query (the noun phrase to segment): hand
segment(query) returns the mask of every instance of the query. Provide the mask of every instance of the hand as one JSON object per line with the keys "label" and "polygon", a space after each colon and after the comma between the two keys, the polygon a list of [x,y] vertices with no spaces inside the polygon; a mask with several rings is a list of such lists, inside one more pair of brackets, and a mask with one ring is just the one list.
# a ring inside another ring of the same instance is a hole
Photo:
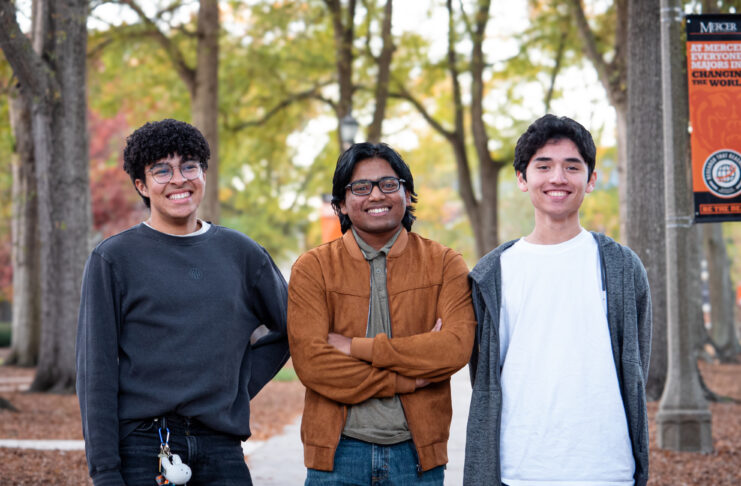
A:
{"label": "hand", "polygon": [[416,378],[415,381],[415,389],[417,389],[425,387],[431,383],[430,381],[422,378]]}
{"label": "hand", "polygon": [[344,354],[349,355],[351,354],[351,345],[352,339],[341,335],[336,333],[329,333],[328,338],[328,343],[338,350]]}

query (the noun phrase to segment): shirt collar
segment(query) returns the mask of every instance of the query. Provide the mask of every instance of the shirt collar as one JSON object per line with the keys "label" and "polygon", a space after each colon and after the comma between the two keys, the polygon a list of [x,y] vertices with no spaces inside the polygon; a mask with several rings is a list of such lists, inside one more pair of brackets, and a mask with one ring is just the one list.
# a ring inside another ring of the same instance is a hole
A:
{"label": "shirt collar", "polygon": [[391,237],[381,249],[377,250],[362,239],[357,233],[353,227],[350,228],[358,245],[366,260],[372,260],[381,254],[387,256],[402,230],[401,228]]}

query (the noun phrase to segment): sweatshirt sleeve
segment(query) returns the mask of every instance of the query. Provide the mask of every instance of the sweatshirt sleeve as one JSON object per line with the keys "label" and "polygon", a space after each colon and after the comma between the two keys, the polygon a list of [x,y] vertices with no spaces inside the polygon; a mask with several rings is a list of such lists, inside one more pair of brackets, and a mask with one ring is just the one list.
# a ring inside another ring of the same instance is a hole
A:
{"label": "sweatshirt sleeve", "polygon": [[261,249],[264,254],[264,260],[253,288],[256,299],[256,306],[261,323],[267,327],[268,333],[261,337],[251,346],[252,360],[252,371],[248,389],[252,399],[275,375],[287,361],[289,357],[289,349],[287,337],[287,319],[286,315],[287,293],[287,285],[281,273],[266,250]]}
{"label": "sweatshirt sleeve", "polygon": [[344,354],[328,344],[327,339],[330,327],[330,319],[320,265],[312,255],[306,255],[297,261],[292,270],[288,293],[288,334],[294,367],[303,384],[314,391],[330,399],[347,404],[357,404],[374,397],[389,397],[399,393],[408,393],[414,391],[415,380],[387,370],[377,368],[361,360]]}
{"label": "sweatshirt sleeve", "polygon": [[432,381],[444,381],[466,364],[471,355],[476,324],[468,278],[468,269],[461,255],[449,250],[444,256],[443,278],[437,304],[438,317],[442,320],[442,329],[438,332],[424,332],[413,336],[389,338],[384,332],[372,338],[352,338],[352,356],[370,362],[374,367],[387,369],[408,377],[423,378]]}
{"label": "sweatshirt sleeve", "polygon": [[83,276],[76,342],[77,392],[80,406],[87,461],[90,474],[95,485],[124,485],[120,470],[118,403],[118,340],[120,321],[120,288],[117,284],[114,272],[110,264],[98,252],[93,252],[86,264]]}

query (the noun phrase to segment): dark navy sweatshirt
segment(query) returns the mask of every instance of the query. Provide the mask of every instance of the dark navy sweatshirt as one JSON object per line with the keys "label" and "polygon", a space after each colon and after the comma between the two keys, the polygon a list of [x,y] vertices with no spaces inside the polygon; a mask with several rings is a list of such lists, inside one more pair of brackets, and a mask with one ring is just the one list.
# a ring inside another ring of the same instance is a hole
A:
{"label": "dark navy sweatshirt", "polygon": [[[245,438],[249,436],[250,399],[269,381],[288,359],[288,345],[286,335],[286,283],[266,250],[242,233],[215,225],[203,234],[186,237],[167,235],[141,224],[99,243],[86,263],[83,279],[76,347],[77,359],[77,385],[88,464],[95,485],[123,483],[120,473],[119,442],[143,420],[170,413],[193,418],[216,431]],[[271,331],[251,346],[250,336],[262,323]]]}

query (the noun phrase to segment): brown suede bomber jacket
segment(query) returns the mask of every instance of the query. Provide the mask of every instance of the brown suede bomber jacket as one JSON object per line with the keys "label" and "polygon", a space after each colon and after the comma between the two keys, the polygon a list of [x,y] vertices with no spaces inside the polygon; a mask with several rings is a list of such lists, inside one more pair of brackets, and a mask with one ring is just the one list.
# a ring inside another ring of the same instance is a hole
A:
{"label": "brown suede bomber jacket", "polygon": [[[476,323],[472,305],[467,266],[460,254],[435,242],[403,229],[387,257],[387,288],[392,335],[380,334],[373,338],[366,338],[370,293],[370,267],[349,230],[340,238],[310,251],[300,257],[293,266],[288,291],[288,337],[295,371],[307,389],[301,428],[305,465],[309,468],[332,471],[335,452],[347,417],[348,407],[374,397],[388,397],[399,394],[419,460],[420,470],[425,471],[447,463],[447,444],[452,414],[450,376],[466,364],[471,354]],[[344,355],[326,342],[329,331],[352,337],[351,356]],[[415,389],[415,378],[430,380],[429,385]],[[440,332],[430,332],[438,318],[443,319]]]}

